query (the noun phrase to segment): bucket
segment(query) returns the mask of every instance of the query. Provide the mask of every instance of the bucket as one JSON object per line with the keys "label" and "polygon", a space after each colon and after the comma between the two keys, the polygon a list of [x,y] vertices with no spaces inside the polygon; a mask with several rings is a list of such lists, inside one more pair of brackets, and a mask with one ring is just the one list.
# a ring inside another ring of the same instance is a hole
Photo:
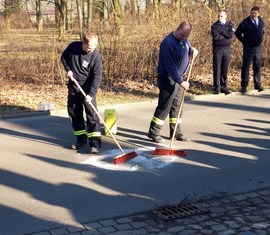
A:
{"label": "bucket", "polygon": [[[117,121],[116,110],[114,109],[105,109],[104,114],[104,120],[107,126],[110,130],[113,133],[111,134],[116,134],[117,132]],[[105,135],[110,135],[109,131],[105,128],[104,127]]]}
{"label": "bucket", "polygon": [[37,106],[37,110],[40,111],[44,111],[53,110],[54,108],[54,103],[50,102],[51,103],[39,103]]}

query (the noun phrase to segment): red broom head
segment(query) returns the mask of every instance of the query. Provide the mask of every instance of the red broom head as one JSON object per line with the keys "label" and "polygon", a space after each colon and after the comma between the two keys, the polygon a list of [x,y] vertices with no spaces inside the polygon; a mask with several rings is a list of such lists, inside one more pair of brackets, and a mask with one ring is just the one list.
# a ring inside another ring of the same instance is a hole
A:
{"label": "red broom head", "polygon": [[153,151],[152,150],[152,155],[167,156],[174,156],[172,155],[176,156],[187,157],[188,155],[188,153],[187,152],[183,150],[169,149],[157,149]]}
{"label": "red broom head", "polygon": [[118,156],[113,159],[113,164],[120,164],[132,159],[133,158],[137,156],[138,156],[136,152],[132,151],[134,152],[126,153],[128,154],[123,154]]}

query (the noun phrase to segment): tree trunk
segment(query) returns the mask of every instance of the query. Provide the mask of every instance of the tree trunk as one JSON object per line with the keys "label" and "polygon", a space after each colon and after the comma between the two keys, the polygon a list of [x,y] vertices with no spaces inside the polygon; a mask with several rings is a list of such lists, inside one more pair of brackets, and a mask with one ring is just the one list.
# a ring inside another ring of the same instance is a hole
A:
{"label": "tree trunk", "polygon": [[158,18],[158,10],[157,12],[158,4],[158,0],[153,0],[154,11],[153,14],[153,18],[156,19]]}
{"label": "tree trunk", "polygon": [[80,37],[82,38],[83,26],[82,9],[82,1],[80,0],[76,0],[77,8],[77,12],[78,16],[79,24]]}
{"label": "tree trunk", "polygon": [[10,17],[12,8],[12,4],[11,0],[5,0],[4,5],[4,14],[6,29],[9,30],[11,29],[11,21]]}
{"label": "tree trunk", "polygon": [[65,0],[60,0],[60,3],[59,1],[57,7],[59,11],[59,38],[61,39],[65,38],[66,26],[66,4]]}
{"label": "tree trunk", "polygon": [[71,31],[72,26],[72,22],[73,6],[72,1],[68,0],[66,4],[66,31]]}
{"label": "tree trunk", "polygon": [[103,3],[102,7],[103,5],[103,10],[102,15],[105,29],[108,30],[109,30],[110,26],[109,28],[110,25],[109,24],[109,16],[108,11],[109,7],[109,3],[108,1],[110,0],[103,0],[102,5]]}
{"label": "tree trunk", "polygon": [[138,16],[139,14],[138,1],[136,0],[130,0],[131,14],[134,16]]}
{"label": "tree trunk", "polygon": [[42,32],[43,30],[43,23],[44,25],[43,18],[43,4],[41,0],[36,0],[36,16],[37,28],[38,32]]}
{"label": "tree trunk", "polygon": [[59,21],[60,15],[59,10],[60,2],[59,1],[61,0],[55,0],[55,25],[59,25]]}
{"label": "tree trunk", "polygon": [[121,11],[121,7],[120,0],[112,0],[114,13],[115,20],[117,33],[120,37],[123,35],[124,31],[122,17]]}
{"label": "tree trunk", "polygon": [[158,19],[161,18],[162,6],[162,0],[153,0],[154,8],[155,12],[154,13],[154,18]]}
{"label": "tree trunk", "polygon": [[91,28],[92,19],[93,15],[93,0],[87,0],[88,5],[87,8],[88,9],[87,14],[88,12],[87,17],[87,29],[90,30]]}

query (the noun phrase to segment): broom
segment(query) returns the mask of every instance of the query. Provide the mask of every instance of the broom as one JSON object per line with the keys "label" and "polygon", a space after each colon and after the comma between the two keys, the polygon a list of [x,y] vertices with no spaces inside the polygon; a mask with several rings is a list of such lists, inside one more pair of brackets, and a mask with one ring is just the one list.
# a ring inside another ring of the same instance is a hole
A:
{"label": "broom", "polygon": [[[106,128],[113,139],[121,152],[122,152],[122,154],[117,156],[113,159],[113,163],[116,164],[120,164],[129,160],[137,156],[137,153],[134,151],[129,153],[125,153],[124,151],[117,140],[112,132],[105,122],[101,116],[98,111],[92,103],[93,102],[87,102],[91,107],[97,115],[100,120],[103,124],[105,128]],[[72,80],[83,95],[85,98],[86,96],[86,94],[79,84],[76,79],[72,76],[71,78],[70,76],[71,82]]]}
{"label": "broom", "polygon": [[[173,136],[172,136],[169,148],[163,149],[157,149],[153,151],[152,152],[153,155],[170,155],[186,157],[188,155],[186,151],[172,148],[176,133],[177,125],[179,120],[183,105],[184,101],[185,93],[186,90],[184,89],[181,99],[181,103],[179,109],[177,117],[176,124],[174,129]],[[194,61],[195,58],[193,56],[191,62],[187,79],[188,82],[190,77]]]}

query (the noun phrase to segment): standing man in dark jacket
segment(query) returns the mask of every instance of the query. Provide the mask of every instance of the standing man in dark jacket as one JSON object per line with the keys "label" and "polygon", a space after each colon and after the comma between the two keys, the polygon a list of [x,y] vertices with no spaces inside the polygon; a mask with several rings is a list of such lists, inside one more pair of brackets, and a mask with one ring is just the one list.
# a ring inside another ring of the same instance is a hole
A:
{"label": "standing man in dark jacket", "polygon": [[[189,82],[182,79],[188,69],[189,65],[189,56],[197,57],[198,50],[190,45],[188,38],[191,32],[192,28],[190,23],[185,21],[180,24],[177,29],[166,36],[161,43],[160,47],[158,67],[157,69],[158,75],[159,99],[154,115],[151,121],[149,131],[147,136],[155,142],[160,143],[165,142],[165,139],[160,135],[160,131],[168,115],[169,115],[170,131],[170,138],[173,134],[174,128],[177,128],[175,139],[181,141],[186,141],[189,139],[181,133],[180,123],[176,123],[177,117],[182,99],[183,99],[183,91],[189,89]],[[181,118],[179,120],[181,123]]]}
{"label": "standing man in dark jacket", "polygon": [[[96,108],[96,96],[102,77],[102,62],[100,54],[96,49],[98,42],[98,36],[89,32],[83,35],[82,41],[75,41],[68,45],[62,54],[61,60],[67,73],[67,76],[71,78],[74,77],[87,95],[85,98],[70,79],[68,83],[68,112],[74,132],[74,135],[78,138],[75,147],[78,150],[86,145],[88,139],[89,139],[90,153],[98,154],[101,146],[101,138],[100,123],[97,115],[87,103],[91,102]],[[85,127],[84,112],[84,108],[86,115],[86,125]]]}
{"label": "standing man in dark jacket", "polygon": [[254,89],[258,90],[259,92],[264,90],[261,84],[261,77],[260,70],[262,62],[262,55],[261,44],[263,40],[263,36],[265,31],[265,25],[263,19],[259,16],[260,10],[258,6],[251,7],[250,16],[246,18],[241,22],[236,30],[235,34],[238,39],[243,45],[243,59],[241,73],[241,92],[243,93],[247,92],[247,88],[249,81],[249,70],[251,62],[253,62],[253,71]]}
{"label": "standing man in dark jacket", "polygon": [[213,50],[213,86],[214,94],[225,93],[226,96],[232,92],[228,88],[228,69],[230,61],[231,53],[231,46],[233,37],[235,31],[233,23],[231,21],[227,21],[227,13],[225,10],[221,10],[218,14],[219,20],[214,23],[211,27],[212,42]]}

